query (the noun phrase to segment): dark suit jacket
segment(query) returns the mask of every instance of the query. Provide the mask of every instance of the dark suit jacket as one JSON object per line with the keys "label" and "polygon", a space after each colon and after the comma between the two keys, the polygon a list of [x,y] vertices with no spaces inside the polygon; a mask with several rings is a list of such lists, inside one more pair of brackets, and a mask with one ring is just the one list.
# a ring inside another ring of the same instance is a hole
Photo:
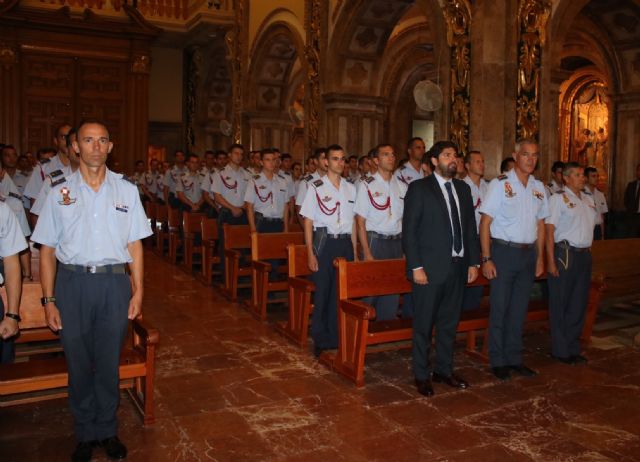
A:
{"label": "dark suit jacket", "polygon": [[[412,269],[423,266],[430,282],[439,283],[445,282],[452,260],[453,234],[445,197],[434,174],[411,183],[405,196],[402,235],[403,250],[406,257],[407,276],[412,280]],[[454,179],[453,184],[458,197],[464,250],[464,258],[466,266],[479,264],[480,257],[479,242],[475,220],[472,196],[469,186],[463,181]]]}
{"label": "dark suit jacket", "polygon": [[624,203],[626,211],[630,213],[636,213],[638,210],[638,205],[636,201],[636,190],[639,180],[634,180],[627,185],[624,196]]}

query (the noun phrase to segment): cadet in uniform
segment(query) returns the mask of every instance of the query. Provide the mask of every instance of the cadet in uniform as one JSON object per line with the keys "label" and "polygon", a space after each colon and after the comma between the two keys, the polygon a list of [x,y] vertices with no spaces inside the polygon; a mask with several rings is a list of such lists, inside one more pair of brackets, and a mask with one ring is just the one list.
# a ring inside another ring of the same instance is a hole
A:
{"label": "cadet in uniform", "polygon": [[580,340],[589,293],[592,261],[590,250],[593,239],[593,231],[598,213],[592,194],[584,190],[585,180],[582,167],[573,161],[564,166],[563,175],[566,188],[555,193],[549,200],[549,215],[546,219],[546,243],[549,297],[549,315],[552,345],[552,356],[563,363],[572,364],[587,362],[581,354]]}
{"label": "cadet in uniform", "polygon": [[291,186],[284,176],[275,173],[275,154],[271,149],[266,149],[261,152],[261,160],[262,170],[260,174],[253,176],[246,190],[244,198],[249,225],[252,232],[267,233],[288,232],[289,209],[288,205],[292,194]]}
{"label": "cadet in uniform", "polygon": [[158,191],[162,189],[160,186],[161,175],[158,170],[158,159],[151,159],[149,164],[149,168],[142,176],[142,187],[146,195],[149,197],[152,202],[159,202],[162,191]]}
{"label": "cadet in uniform", "polygon": [[194,154],[189,154],[186,165],[188,170],[181,175],[176,183],[176,193],[180,203],[180,207],[183,211],[192,212],[198,212],[204,202],[203,195],[201,188],[201,184],[203,180],[203,176],[199,170],[200,164],[198,156]]}
{"label": "cadet in uniform", "polygon": [[[221,207],[218,214],[219,234],[219,239],[218,244],[220,251],[220,261],[224,263],[224,241],[223,224],[238,225],[247,225],[248,223],[244,208],[244,197],[251,176],[245,168],[241,167],[244,151],[244,147],[239,144],[234,144],[229,149],[229,163],[215,174],[212,182],[210,191],[214,194],[215,200]],[[224,281],[224,264],[221,264],[222,277]]]}
{"label": "cadet in uniform", "polygon": [[[75,423],[75,432],[78,444],[72,456],[73,461],[90,461],[94,446],[99,442],[110,458],[120,459],[126,457],[127,450],[117,437],[117,411],[119,400],[119,384],[118,371],[121,349],[130,319],[134,319],[140,315],[143,292],[143,253],[141,239],[152,234],[136,188],[130,181],[106,168],[107,157],[113,146],[109,139],[109,132],[101,121],[83,121],[78,128],[78,140],[74,145],[81,158],[80,168],[60,187],[52,188],[41,211],[32,240],[41,244],[40,259],[41,284],[44,296],[42,300],[48,325],[54,331],[59,331],[69,372],[69,403]],[[126,274],[127,263],[131,274]]]}
{"label": "cadet in uniform", "polygon": [[7,303],[6,311],[0,296],[0,364],[13,362],[15,354],[13,337],[18,333],[19,328],[18,324],[21,320],[19,314],[19,310],[22,280],[19,253],[27,248],[27,244],[13,211],[4,203],[0,201],[0,285],[5,284]]}
{"label": "cadet in uniform", "polygon": [[489,358],[493,374],[501,380],[508,380],[512,371],[525,376],[532,376],[537,374],[522,363],[522,332],[534,279],[543,274],[544,220],[548,215],[548,204],[543,183],[532,177],[539,157],[539,148],[536,140],[524,139],[516,143],[515,168],[491,181],[486,197],[480,208],[481,215],[480,236],[482,255],[482,270],[485,277],[491,281],[489,335]]}
{"label": "cadet in uniform", "polygon": [[316,289],[313,298],[314,308],[311,324],[311,333],[314,343],[314,353],[318,356],[322,350],[336,348],[338,343],[337,330],[337,293],[333,260],[338,257],[344,257],[350,260],[354,260],[356,249],[356,225],[354,219],[354,209],[356,194],[354,185],[342,177],[346,159],[343,149],[338,144],[327,147],[326,154],[328,169],[326,177],[313,181],[304,199],[300,212],[304,219],[305,240],[308,254],[308,263]]}
{"label": "cadet in uniform", "polygon": [[29,199],[24,196],[24,189],[29,180],[30,172],[21,170],[19,168],[18,162],[19,158],[15,149],[12,145],[5,145],[0,151],[0,163],[3,169],[8,173],[22,198],[24,208],[28,210],[31,206]]}
{"label": "cadet in uniform", "polygon": [[409,140],[407,144],[407,153],[408,159],[406,163],[396,171],[397,178],[408,186],[412,182],[425,176],[422,168],[422,164],[425,153],[425,143],[420,137],[414,137]]}
{"label": "cadet in uniform", "polygon": [[554,194],[564,189],[563,179],[563,175],[564,163],[561,161],[555,161],[552,166],[551,170],[552,174],[551,180],[547,183],[546,188],[549,197]]}
{"label": "cadet in uniform", "polygon": [[[376,173],[362,181],[358,187],[355,210],[358,235],[363,251],[363,260],[402,258],[402,219],[404,208],[404,197],[408,187],[393,175],[396,157],[392,146],[383,144],[374,148],[373,161],[378,169]],[[389,295],[381,297],[370,297],[363,300],[376,308],[376,320],[388,320],[396,318],[399,301],[399,295]]]}
{"label": "cadet in uniform", "polygon": [[[315,181],[324,177],[327,173],[327,169],[326,152],[325,148],[317,148],[310,158],[314,161],[315,171],[306,175],[301,180],[295,200],[295,204],[297,213],[300,214],[300,209],[304,201],[307,192],[313,183]],[[301,216],[300,221],[302,225],[305,222]]]}
{"label": "cadet in uniform", "polygon": [[176,151],[174,156],[175,162],[174,166],[169,169],[165,172],[163,183],[164,193],[164,200],[171,208],[179,208],[180,204],[176,194],[176,185],[181,175],[187,171],[187,168],[185,164],[185,154],[181,151]]}
{"label": "cadet in uniform", "polygon": [[593,238],[595,240],[603,240],[605,237],[605,233],[604,214],[608,213],[608,208],[606,198],[602,192],[598,189],[597,185],[599,180],[599,176],[596,168],[592,167],[587,167],[584,171],[584,175],[586,179],[586,186],[585,190],[591,194],[595,203],[597,212]]}

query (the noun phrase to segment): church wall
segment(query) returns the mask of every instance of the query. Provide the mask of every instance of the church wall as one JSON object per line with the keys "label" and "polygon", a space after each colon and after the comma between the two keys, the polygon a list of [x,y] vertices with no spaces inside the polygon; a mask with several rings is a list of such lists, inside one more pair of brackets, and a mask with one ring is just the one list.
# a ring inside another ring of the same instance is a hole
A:
{"label": "church wall", "polygon": [[183,61],[183,51],[179,49],[156,47],[151,47],[152,66],[149,79],[149,121],[154,122],[168,122],[181,123],[183,119],[183,109],[182,105],[183,93],[183,75],[182,71]]}

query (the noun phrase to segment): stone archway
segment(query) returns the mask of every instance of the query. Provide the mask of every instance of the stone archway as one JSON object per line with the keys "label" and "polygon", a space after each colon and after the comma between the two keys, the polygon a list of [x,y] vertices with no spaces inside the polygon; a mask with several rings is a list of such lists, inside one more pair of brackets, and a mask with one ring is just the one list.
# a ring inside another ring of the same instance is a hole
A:
{"label": "stone archway", "polygon": [[265,147],[277,147],[285,153],[291,150],[292,140],[298,140],[300,122],[292,119],[291,108],[296,104],[301,104],[297,89],[302,82],[301,71],[305,65],[300,58],[303,54],[303,42],[296,29],[283,22],[275,22],[267,27],[257,39],[252,53],[246,85],[245,111],[243,115],[244,133],[248,134],[249,145],[251,149],[261,149]]}
{"label": "stone archway", "polygon": [[[334,19],[332,35],[329,44],[323,79],[326,139],[343,145],[350,154],[363,154],[380,142],[392,142],[398,149],[404,147],[404,143],[411,133],[410,125],[415,111],[415,103],[408,96],[416,82],[429,75],[435,80],[438,75],[444,94],[448,95],[449,69],[449,50],[446,40],[443,11],[436,0],[390,0],[381,1],[354,0],[345,3]],[[447,137],[448,102],[444,101],[446,106],[435,114],[438,136]],[[433,64],[433,49],[446,46],[447,52],[443,52],[439,70]],[[411,108],[402,107],[400,101],[412,104]]]}

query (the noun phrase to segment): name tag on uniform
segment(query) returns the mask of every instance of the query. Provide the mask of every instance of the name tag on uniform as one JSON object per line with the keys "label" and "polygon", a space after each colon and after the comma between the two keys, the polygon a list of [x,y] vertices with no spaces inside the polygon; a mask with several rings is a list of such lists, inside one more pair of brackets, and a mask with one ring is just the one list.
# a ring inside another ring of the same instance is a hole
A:
{"label": "name tag on uniform", "polygon": [[126,205],[120,204],[116,204],[115,207],[116,210],[122,212],[127,213],[128,211],[128,206]]}
{"label": "name tag on uniform", "polygon": [[352,200],[348,200],[348,203],[354,203],[354,201]]}

